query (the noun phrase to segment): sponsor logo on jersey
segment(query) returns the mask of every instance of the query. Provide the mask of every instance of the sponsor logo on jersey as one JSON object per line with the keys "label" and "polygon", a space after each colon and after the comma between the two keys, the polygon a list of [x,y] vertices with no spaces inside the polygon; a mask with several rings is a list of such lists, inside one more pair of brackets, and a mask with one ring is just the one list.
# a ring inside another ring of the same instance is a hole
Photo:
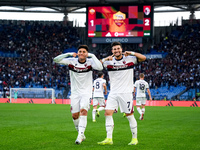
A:
{"label": "sponsor logo on jersey", "polygon": [[75,67],[74,65],[70,64],[69,65],[68,64],[69,70],[80,73],[84,72],[88,72],[92,70],[92,67],[91,66],[87,66],[87,65],[86,63],[85,68]]}
{"label": "sponsor logo on jersey", "polygon": [[108,71],[115,71],[120,70],[133,69],[134,64],[135,63],[131,62],[123,65],[108,65],[107,67]]}

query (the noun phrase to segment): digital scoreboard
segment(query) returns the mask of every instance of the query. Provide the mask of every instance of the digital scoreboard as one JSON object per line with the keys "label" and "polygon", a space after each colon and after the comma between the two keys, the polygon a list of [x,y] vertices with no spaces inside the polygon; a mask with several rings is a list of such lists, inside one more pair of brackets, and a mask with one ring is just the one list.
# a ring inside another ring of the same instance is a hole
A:
{"label": "digital scoreboard", "polygon": [[129,38],[136,37],[152,37],[153,17],[153,5],[114,5],[112,6],[87,6],[87,33],[88,37],[95,38],[99,37],[97,38],[104,37],[104,38],[123,37]]}

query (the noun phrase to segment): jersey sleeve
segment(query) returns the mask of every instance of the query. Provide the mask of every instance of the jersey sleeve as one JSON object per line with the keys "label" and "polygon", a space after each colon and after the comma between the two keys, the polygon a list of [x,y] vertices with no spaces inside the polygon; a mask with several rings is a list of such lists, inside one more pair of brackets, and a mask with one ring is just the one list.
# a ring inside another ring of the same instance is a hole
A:
{"label": "jersey sleeve", "polygon": [[150,84],[146,83],[146,89],[149,89],[149,85]]}
{"label": "jersey sleeve", "polygon": [[93,69],[98,70],[103,70],[103,67],[101,63],[96,57],[94,54],[89,53],[88,56],[91,57],[92,67]]}
{"label": "jersey sleeve", "polygon": [[65,58],[60,61],[56,63],[59,63],[57,64],[69,65],[70,63],[70,58]]}
{"label": "jersey sleeve", "polygon": [[138,84],[137,80],[134,85],[134,87],[138,88],[137,87],[137,82]]}
{"label": "jersey sleeve", "polygon": [[72,53],[67,53],[59,55],[53,59],[54,62],[60,64],[68,65],[70,62],[68,58],[65,57],[71,56],[74,54]]}
{"label": "jersey sleeve", "polygon": [[106,83],[106,80],[104,78],[103,83],[107,84]]}
{"label": "jersey sleeve", "polygon": [[135,56],[128,56],[131,57],[132,62],[135,64],[139,63],[138,62],[138,58]]}

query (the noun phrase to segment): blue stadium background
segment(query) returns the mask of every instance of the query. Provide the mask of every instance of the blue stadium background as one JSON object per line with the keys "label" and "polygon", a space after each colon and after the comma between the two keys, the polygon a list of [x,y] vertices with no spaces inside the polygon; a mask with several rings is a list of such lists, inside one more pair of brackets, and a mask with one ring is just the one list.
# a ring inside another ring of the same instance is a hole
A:
{"label": "blue stadium background", "polygon": [[[0,97],[9,97],[9,88],[31,88],[54,88],[56,92],[56,98],[69,98],[70,94],[70,87],[69,72],[67,66],[63,66],[53,63],[53,58],[59,54],[67,52],[77,52],[76,47],[81,44],[84,44],[79,29],[69,24],[67,25],[61,22],[45,21],[32,21],[0,20]],[[157,43],[143,51],[141,47],[130,49],[131,46],[123,45],[124,50],[133,50],[144,54],[147,56],[157,56],[161,54],[162,58],[150,58],[145,61],[135,66],[134,77],[134,81],[136,80],[140,72],[145,73],[145,79],[149,84],[153,100],[199,100],[198,95],[200,91],[200,24],[199,20],[196,20],[191,23],[185,23],[181,26],[165,27],[172,30],[169,32],[165,32],[165,34],[157,34],[156,36],[160,38]],[[110,46],[108,45],[101,49],[91,51],[100,59],[110,54]],[[108,92],[109,94],[109,79],[106,70],[104,70],[106,81],[107,79]],[[97,76],[97,72],[94,70],[94,80]]]}

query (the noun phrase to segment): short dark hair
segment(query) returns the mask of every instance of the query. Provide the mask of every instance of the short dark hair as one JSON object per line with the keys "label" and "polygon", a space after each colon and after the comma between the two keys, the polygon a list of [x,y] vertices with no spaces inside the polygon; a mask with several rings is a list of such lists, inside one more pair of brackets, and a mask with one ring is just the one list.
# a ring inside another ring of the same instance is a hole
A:
{"label": "short dark hair", "polygon": [[89,49],[87,45],[80,45],[78,48],[78,50],[82,48],[87,49],[85,50],[89,51]]}
{"label": "short dark hair", "polygon": [[98,77],[101,77],[103,74],[103,72],[98,72]]}
{"label": "short dark hair", "polygon": [[119,42],[113,42],[111,45],[111,47],[118,45],[120,45],[122,48],[122,44]]}
{"label": "short dark hair", "polygon": [[139,76],[140,78],[144,78],[144,73],[140,73]]}

